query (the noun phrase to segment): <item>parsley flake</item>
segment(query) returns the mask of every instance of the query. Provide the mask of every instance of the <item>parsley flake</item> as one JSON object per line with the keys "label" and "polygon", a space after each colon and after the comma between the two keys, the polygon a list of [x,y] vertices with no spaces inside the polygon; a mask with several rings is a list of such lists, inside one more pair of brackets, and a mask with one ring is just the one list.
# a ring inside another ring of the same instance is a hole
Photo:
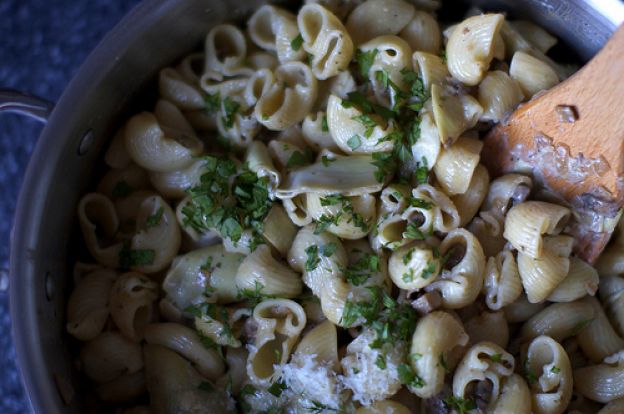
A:
{"label": "parsley flake", "polygon": [[470,411],[477,408],[476,402],[471,399],[464,399],[456,397],[452,395],[444,399],[444,402],[449,408],[457,410],[459,414],[466,414]]}
{"label": "parsley flake", "polygon": [[348,139],[346,143],[347,143],[348,147],[353,151],[355,150],[361,146],[361,140],[359,136],[357,135],[353,135],[352,137]]}
{"label": "parsley flake", "polygon": [[416,374],[410,366],[404,363],[403,363],[398,366],[397,370],[399,379],[402,384],[416,388],[422,388],[426,383],[420,376]]}
{"label": "parsley flake", "polygon": [[367,78],[371,67],[372,67],[375,58],[378,52],[378,49],[374,49],[365,52],[360,49],[356,50],[355,58],[357,62],[359,69],[361,77]]}
{"label": "parsley flake", "polygon": [[301,34],[299,34],[294,38],[292,39],[290,44],[291,48],[295,51],[299,51],[303,43],[303,38]]}
{"label": "parsley flake", "polygon": [[164,207],[160,207],[155,214],[149,216],[146,221],[146,227],[150,228],[152,227],[156,227],[160,224],[164,211]]}

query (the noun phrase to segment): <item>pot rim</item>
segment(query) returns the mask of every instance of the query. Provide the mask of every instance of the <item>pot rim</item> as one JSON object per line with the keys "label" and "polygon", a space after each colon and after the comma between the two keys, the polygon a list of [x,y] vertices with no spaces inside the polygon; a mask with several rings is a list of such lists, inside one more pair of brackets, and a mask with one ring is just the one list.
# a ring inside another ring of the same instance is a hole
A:
{"label": "pot rim", "polygon": [[164,2],[157,0],[143,0],[129,11],[102,39],[80,66],[60,97],[38,139],[29,161],[19,194],[10,236],[9,293],[9,305],[12,324],[11,331],[17,359],[17,366],[28,402],[35,413],[54,412],[56,407],[50,407],[49,402],[59,401],[59,393],[53,378],[49,378],[42,370],[45,364],[41,350],[41,338],[37,314],[38,304],[35,295],[29,294],[34,283],[41,283],[45,275],[35,275],[35,262],[37,254],[37,237],[46,208],[46,203],[33,202],[33,200],[47,200],[51,181],[56,165],[48,160],[58,160],[64,148],[56,140],[71,133],[71,125],[66,120],[71,119],[74,105],[81,100],[85,93],[92,90],[114,66],[118,57],[124,54],[129,46],[121,41],[134,33],[141,32],[153,25],[158,16],[175,6],[175,2]]}

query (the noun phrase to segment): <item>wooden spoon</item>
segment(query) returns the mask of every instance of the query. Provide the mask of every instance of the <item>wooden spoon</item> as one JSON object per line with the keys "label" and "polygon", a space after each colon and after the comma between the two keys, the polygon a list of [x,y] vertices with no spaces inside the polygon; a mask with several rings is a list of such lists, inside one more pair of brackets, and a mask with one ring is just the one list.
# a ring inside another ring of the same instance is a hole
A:
{"label": "wooden spoon", "polygon": [[592,264],[608,242],[620,210],[624,203],[624,24],[617,30],[602,50],[586,65],[571,77],[540,96],[534,98],[517,109],[506,122],[499,124],[487,134],[482,154],[482,160],[493,176],[511,172],[532,173],[539,185],[544,185],[569,203],[576,219],[568,231],[576,238],[575,249],[577,255]]}

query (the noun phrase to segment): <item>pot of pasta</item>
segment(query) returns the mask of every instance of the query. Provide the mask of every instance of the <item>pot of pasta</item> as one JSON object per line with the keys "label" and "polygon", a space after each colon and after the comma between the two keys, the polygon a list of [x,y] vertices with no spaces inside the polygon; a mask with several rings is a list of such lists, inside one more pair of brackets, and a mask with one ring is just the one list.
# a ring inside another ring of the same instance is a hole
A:
{"label": "pot of pasta", "polygon": [[[19,364],[36,413],[196,414],[364,413],[624,413],[624,233],[616,229],[611,243],[595,263],[584,262],[573,253],[575,239],[566,231],[576,218],[572,211],[540,186],[529,170],[494,176],[479,162],[483,135],[525,101],[569,77],[604,44],[623,16],[621,3],[573,1],[476,1],[471,4],[436,0],[309,0],[304,3],[182,0],[145,2],[132,11],[88,58],[53,111],[29,167],[16,218],[11,261],[11,306]],[[604,225],[618,227],[619,215]]]}

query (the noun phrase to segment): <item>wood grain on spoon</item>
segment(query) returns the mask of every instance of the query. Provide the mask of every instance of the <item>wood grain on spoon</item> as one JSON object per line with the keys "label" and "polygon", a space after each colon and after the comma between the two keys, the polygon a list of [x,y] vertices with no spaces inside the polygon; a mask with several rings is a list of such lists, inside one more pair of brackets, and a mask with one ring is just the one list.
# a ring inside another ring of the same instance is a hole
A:
{"label": "wood grain on spoon", "polygon": [[[494,176],[513,171],[531,172],[551,190],[568,201],[579,215],[587,220],[597,217],[592,213],[598,213],[601,217],[614,218],[624,202],[624,26],[622,24],[602,50],[585,66],[571,77],[542,95],[531,100],[516,110],[507,121],[498,125],[486,136],[482,156],[482,160]],[[578,256],[590,262],[595,260],[608,242],[611,231],[587,231],[586,227],[577,225],[571,230],[577,239],[575,251]]]}

